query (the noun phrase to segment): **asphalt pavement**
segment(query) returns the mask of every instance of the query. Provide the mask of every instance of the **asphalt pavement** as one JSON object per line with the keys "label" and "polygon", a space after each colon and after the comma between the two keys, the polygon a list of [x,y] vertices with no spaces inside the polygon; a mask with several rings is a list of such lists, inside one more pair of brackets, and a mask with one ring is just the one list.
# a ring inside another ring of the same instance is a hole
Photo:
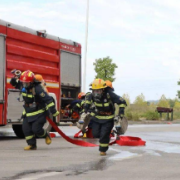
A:
{"label": "asphalt pavement", "polygon": [[[71,144],[67,142],[57,134],[57,136],[52,139],[52,145],[46,145],[44,139],[37,139],[38,150],[34,151],[24,151],[23,149],[26,144],[25,140],[16,138],[13,133],[10,127],[0,127],[0,180],[60,180],[58,179],[68,180],[72,179],[77,180],[85,179],[89,180],[93,179],[100,180],[115,180],[119,179],[130,180],[179,180],[180,178],[179,164],[180,160],[180,124],[152,124],[146,125],[145,124],[129,125],[128,130],[124,136],[128,136],[139,137],[146,141],[146,146],[126,146],[112,145],[109,149],[106,157],[101,157],[99,154],[98,147],[82,147]],[[79,130],[74,126],[60,126],[61,130],[71,137]],[[87,141],[99,144],[97,139],[88,139]]]}

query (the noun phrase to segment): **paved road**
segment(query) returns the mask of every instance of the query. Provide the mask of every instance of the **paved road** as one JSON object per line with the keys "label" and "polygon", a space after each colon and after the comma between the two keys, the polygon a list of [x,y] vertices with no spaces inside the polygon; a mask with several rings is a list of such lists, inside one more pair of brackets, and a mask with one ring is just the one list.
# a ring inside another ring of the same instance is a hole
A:
{"label": "paved road", "polygon": [[[145,147],[124,147],[116,145],[111,146],[106,157],[99,157],[98,147],[82,147],[76,146],[65,141],[60,137],[53,138],[53,143],[48,146],[44,143],[44,139],[38,139],[38,150],[36,151],[25,152],[23,148],[26,144],[24,140],[13,137],[13,134],[9,128],[0,128],[0,173],[0,180],[57,180],[61,179],[66,180],[89,180],[93,179],[100,180],[102,179],[115,180],[119,179],[128,180],[180,180],[180,174],[179,168],[180,160],[180,125],[166,124],[168,125],[130,125],[126,135],[140,137],[147,142]],[[70,136],[73,136],[77,129],[76,127],[64,127],[59,127]],[[8,137],[2,136],[5,131],[10,136]],[[93,140],[94,143],[97,143],[97,140]]]}

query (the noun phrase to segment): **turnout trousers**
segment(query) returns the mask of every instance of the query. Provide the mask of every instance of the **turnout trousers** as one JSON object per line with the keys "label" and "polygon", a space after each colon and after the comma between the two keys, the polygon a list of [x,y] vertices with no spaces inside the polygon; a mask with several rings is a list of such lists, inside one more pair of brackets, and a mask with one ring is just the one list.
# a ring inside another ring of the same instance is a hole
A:
{"label": "turnout trousers", "polygon": [[[92,133],[94,138],[99,138],[99,143],[100,143],[99,147],[99,151],[101,152],[105,152],[107,151],[109,147],[110,135],[112,129],[114,125],[114,121],[113,120],[109,120],[111,121],[108,121],[104,123],[100,123],[96,121],[93,121],[92,126]],[[101,119],[100,121],[102,121]]]}
{"label": "turnout trousers", "polygon": [[28,145],[36,145],[36,136],[45,138],[47,136],[47,132],[43,129],[43,127],[46,122],[46,113],[41,113],[43,114],[38,115],[38,117],[35,121],[31,122],[28,122],[28,118],[25,117],[23,123],[23,127],[22,125],[24,135]]}

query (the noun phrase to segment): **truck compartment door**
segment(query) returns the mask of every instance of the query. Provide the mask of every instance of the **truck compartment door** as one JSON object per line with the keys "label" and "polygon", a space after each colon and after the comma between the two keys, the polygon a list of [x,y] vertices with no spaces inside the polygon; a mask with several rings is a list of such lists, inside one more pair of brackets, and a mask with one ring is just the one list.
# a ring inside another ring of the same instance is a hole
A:
{"label": "truck compartment door", "polygon": [[[8,98],[7,115],[7,121],[10,123],[20,122],[22,113],[23,113],[24,108],[23,107],[24,102],[22,101],[23,99],[21,95],[20,97],[20,92],[19,90],[9,89],[8,92]],[[20,98],[20,101],[18,101],[18,98]]]}
{"label": "truck compartment door", "polygon": [[81,85],[81,56],[77,54],[69,53],[70,52],[61,51],[60,59],[61,63],[61,69],[60,67],[61,73],[61,84],[65,86],[71,86],[80,87]]}

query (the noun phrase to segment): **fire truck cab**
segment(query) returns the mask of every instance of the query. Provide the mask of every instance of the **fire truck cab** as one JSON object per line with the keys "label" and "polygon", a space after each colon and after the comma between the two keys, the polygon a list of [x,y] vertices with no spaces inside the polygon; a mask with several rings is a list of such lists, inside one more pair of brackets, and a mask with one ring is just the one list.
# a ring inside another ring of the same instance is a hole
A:
{"label": "fire truck cab", "polygon": [[[56,103],[57,109],[62,112],[63,109],[73,100],[77,98],[77,96],[81,89],[81,46],[79,43],[69,40],[63,39],[59,37],[48,34],[44,31],[40,31],[31,29],[27,27],[17,25],[0,19],[0,126],[4,126],[11,122],[15,134],[19,137],[23,137],[22,128],[22,122],[21,115],[23,111],[23,103],[20,90],[14,89],[10,83],[10,79],[14,76],[11,72],[12,69],[17,69],[21,71],[30,70],[36,74],[41,74],[46,82],[47,88],[51,95],[54,99]],[[73,119],[64,118],[62,113],[58,119],[54,119],[54,121],[59,122],[76,121],[76,119],[72,120]],[[47,123],[45,128],[49,130],[52,128]]]}

